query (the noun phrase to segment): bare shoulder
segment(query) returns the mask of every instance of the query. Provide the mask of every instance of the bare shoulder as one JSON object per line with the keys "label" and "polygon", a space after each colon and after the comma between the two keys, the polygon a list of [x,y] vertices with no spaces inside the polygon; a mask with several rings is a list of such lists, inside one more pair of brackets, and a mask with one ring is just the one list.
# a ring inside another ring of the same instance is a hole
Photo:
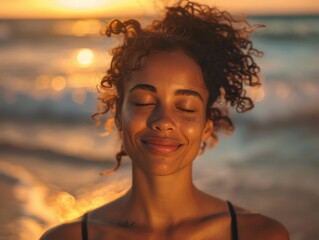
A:
{"label": "bare shoulder", "polygon": [[81,222],[79,221],[75,221],[73,222],[67,223],[59,225],[50,229],[43,234],[40,239],[41,240],[55,240],[59,239],[68,240],[80,240],[82,239],[81,232]]}
{"label": "bare shoulder", "polygon": [[240,208],[235,208],[237,219],[239,239],[243,239],[266,240],[290,240],[289,234],[285,226],[276,220],[273,219],[258,213],[253,212]]}

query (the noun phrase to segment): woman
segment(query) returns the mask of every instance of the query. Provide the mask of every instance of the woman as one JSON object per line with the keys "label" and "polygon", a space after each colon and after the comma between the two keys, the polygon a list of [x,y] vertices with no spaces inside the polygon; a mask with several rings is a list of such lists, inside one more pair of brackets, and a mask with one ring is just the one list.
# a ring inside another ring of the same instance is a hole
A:
{"label": "woman", "polygon": [[117,154],[118,168],[123,155],[128,155],[132,161],[132,187],[125,195],[114,201],[84,215],[81,220],[61,225],[52,229],[42,236],[42,240],[70,239],[74,240],[81,239],[215,239],[225,240],[232,239],[276,239],[284,240],[289,239],[287,230],[275,220],[233,205],[229,202],[207,194],[196,188],[192,181],[192,163],[198,154],[204,150],[207,141],[215,142],[217,138],[215,132],[221,129],[232,130],[233,126],[226,110],[228,106],[235,107],[238,112],[243,112],[252,108],[253,104],[250,98],[245,96],[244,86],[260,86],[258,75],[259,69],[252,56],[260,54],[253,46],[247,35],[254,29],[247,22],[234,20],[227,12],[221,12],[215,8],[186,1],[180,1],[175,6],[167,8],[166,16],[143,29],[137,20],[120,21],[115,19],[108,25],[106,32],[107,36],[124,34],[123,44],[113,49],[111,66],[101,83],[100,89],[101,111],[96,116],[108,113],[114,114],[115,123],[123,142],[121,151]]}

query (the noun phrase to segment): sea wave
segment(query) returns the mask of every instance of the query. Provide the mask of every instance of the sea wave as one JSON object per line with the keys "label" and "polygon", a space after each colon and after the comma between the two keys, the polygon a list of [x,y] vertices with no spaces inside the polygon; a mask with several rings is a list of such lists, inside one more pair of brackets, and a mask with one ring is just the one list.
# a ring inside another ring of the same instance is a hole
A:
{"label": "sea wave", "polygon": [[299,31],[299,29],[284,30],[284,25],[282,29],[275,31],[266,31],[262,33],[256,33],[254,36],[255,38],[263,40],[273,40],[286,42],[295,41],[303,41],[304,44],[306,42],[304,41],[310,42],[314,42],[312,43],[318,42],[319,36],[319,30],[313,29],[306,29],[302,31]]}
{"label": "sea wave", "polygon": [[[20,204],[22,213],[15,222],[15,228],[18,235],[18,239],[25,240],[38,239],[45,228],[43,226],[51,225],[56,223],[56,218],[54,213],[50,209],[47,204],[45,200],[48,194],[48,190],[46,186],[41,182],[33,175],[24,168],[22,167],[8,162],[0,161],[0,179],[2,178],[11,179],[13,186],[12,190],[16,199]],[[10,224],[7,226],[10,227]]]}
{"label": "sea wave", "polygon": [[15,142],[5,141],[0,141],[0,154],[13,154],[17,156],[32,157],[39,157],[45,161],[49,161],[60,162],[79,165],[83,166],[87,165],[101,167],[105,167],[105,165],[110,165],[111,168],[111,162],[115,161],[112,159],[107,159],[100,157],[89,155],[85,156],[81,155],[72,155],[65,152],[59,151],[52,149],[43,147],[40,145],[26,145],[25,143],[21,144]]}
{"label": "sea wave", "polygon": [[99,131],[94,125],[61,123],[43,122],[36,121],[32,122],[17,120],[12,119],[8,121],[4,120],[0,121],[0,153],[5,154],[15,154],[21,156],[28,156],[34,158],[38,158],[50,161],[59,162],[64,161],[72,164],[76,163],[82,165],[90,164],[98,166],[100,164],[114,161],[114,157],[121,145],[115,130],[106,137],[102,137]]}
{"label": "sea wave", "polygon": [[269,16],[264,17],[253,17],[249,19],[254,24],[262,24],[266,26],[262,29],[256,30],[253,36],[258,38],[271,40],[290,41],[299,41],[301,40],[306,41],[308,40],[313,42],[318,41],[319,35],[319,31],[318,27],[319,21],[319,16]]}
{"label": "sea wave", "polygon": [[[40,19],[38,20],[0,20],[0,41],[11,41],[21,39],[21,37],[28,39],[42,39],[57,41],[53,39],[60,38],[68,39],[73,38],[78,39],[80,38],[101,37],[100,31],[104,26],[107,19],[99,19],[83,20],[79,19],[69,20],[57,20]],[[315,40],[319,38],[319,31],[318,27],[319,21],[319,16],[315,15],[311,16],[304,16],[249,16],[248,19],[251,24],[262,24],[266,26],[264,29],[256,31],[255,36],[268,39],[287,40],[292,41],[290,40],[310,39]],[[146,17],[143,21],[148,21]]]}
{"label": "sea wave", "polygon": [[[77,218],[87,211],[93,209],[113,200],[124,194],[127,190],[130,184],[130,178],[126,175],[120,174],[116,176],[112,174],[113,180],[107,185],[103,183],[92,185],[89,179],[86,179],[85,191],[82,191],[73,185],[73,194],[62,189],[52,188],[52,182],[44,182],[35,174],[25,167],[2,159],[0,162],[0,180],[10,184],[10,190],[12,190],[15,200],[19,206],[21,211],[16,218],[5,225],[3,231],[14,232],[15,236],[9,235],[11,240],[23,240],[38,239],[48,228],[66,221],[71,221]],[[74,171],[69,174],[64,176],[66,182],[68,178],[73,178],[77,175]],[[2,201],[12,201],[14,200],[3,197]],[[66,166],[62,162],[60,166]]]}

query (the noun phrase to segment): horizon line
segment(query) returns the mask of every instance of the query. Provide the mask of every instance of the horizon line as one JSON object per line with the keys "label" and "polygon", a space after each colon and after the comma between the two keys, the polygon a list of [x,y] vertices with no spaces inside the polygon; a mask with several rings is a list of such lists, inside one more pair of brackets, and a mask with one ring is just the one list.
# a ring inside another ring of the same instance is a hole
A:
{"label": "horizon line", "polygon": [[[101,19],[122,18],[149,18],[154,17],[159,15],[154,14],[146,15],[141,15],[137,14],[135,15],[130,15],[132,16],[124,15],[116,15],[107,17],[97,16],[74,16],[66,17],[68,16],[54,17],[35,17],[31,18],[27,17],[0,17],[0,20],[70,20],[97,19]],[[279,13],[275,12],[277,13],[266,13],[244,14],[245,17],[266,17],[264,18],[271,17],[319,17],[319,13],[315,12],[314,13],[308,12],[294,13]],[[236,13],[231,14],[236,16]]]}

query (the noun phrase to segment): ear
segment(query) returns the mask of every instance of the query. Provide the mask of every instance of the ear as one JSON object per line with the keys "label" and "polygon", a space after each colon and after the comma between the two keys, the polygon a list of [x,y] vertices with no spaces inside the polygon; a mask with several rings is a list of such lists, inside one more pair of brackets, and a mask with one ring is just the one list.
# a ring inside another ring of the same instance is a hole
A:
{"label": "ear", "polygon": [[203,132],[202,137],[202,141],[204,142],[208,140],[208,139],[211,135],[211,133],[213,129],[213,121],[209,119],[206,122]]}

